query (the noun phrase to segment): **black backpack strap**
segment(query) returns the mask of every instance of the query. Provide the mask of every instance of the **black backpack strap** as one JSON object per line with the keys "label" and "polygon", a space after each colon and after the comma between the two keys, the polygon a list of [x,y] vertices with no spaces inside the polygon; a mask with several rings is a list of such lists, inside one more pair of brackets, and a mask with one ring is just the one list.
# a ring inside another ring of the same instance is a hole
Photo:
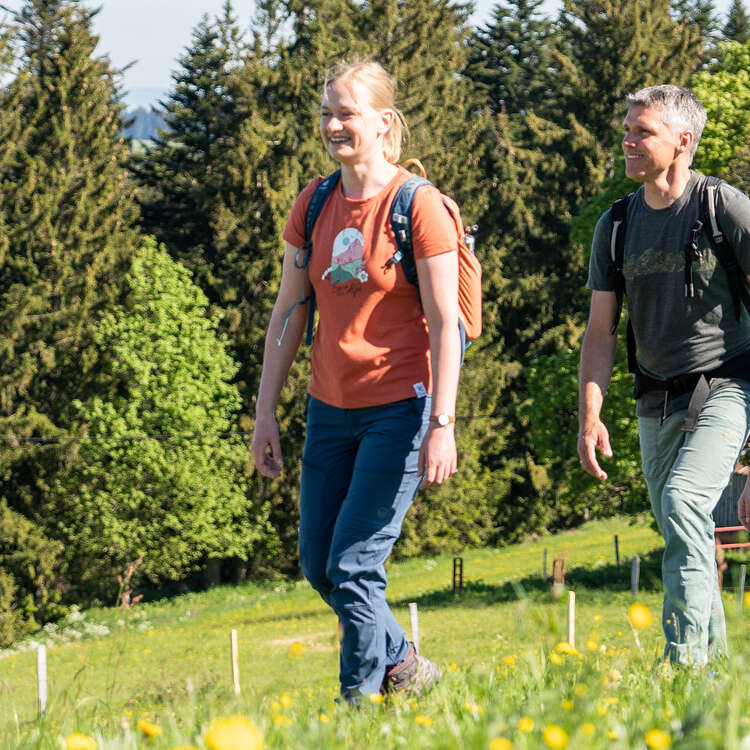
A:
{"label": "black backpack strap", "polygon": [[610,211],[611,226],[610,241],[610,254],[611,266],[614,276],[614,282],[617,305],[615,316],[610,333],[614,336],[618,326],[622,311],[625,288],[625,278],[623,273],[625,236],[627,224],[627,212],[632,193],[615,201],[612,205]]}
{"label": "black backpack strap", "polygon": [[411,283],[418,287],[418,280],[412,244],[412,230],[411,217],[413,201],[417,190],[424,185],[432,185],[427,179],[415,175],[408,178],[401,186],[394,197],[391,207],[391,225],[395,235],[397,250],[387,262],[385,267],[389,268],[396,263],[400,263],[407,279]]}
{"label": "black backpack strap", "polygon": [[[312,232],[315,224],[328,198],[338,184],[340,177],[340,170],[338,170],[322,180],[316,187],[307,208],[305,219],[305,244],[296,251],[294,262],[295,267],[302,270],[308,267],[312,251]],[[303,274],[300,299],[291,306],[286,314],[277,343],[280,347],[290,317],[296,305],[309,303],[307,321],[306,342],[308,346],[312,341],[316,305],[314,290],[311,282],[310,287],[310,293],[305,296],[305,278]]]}
{"label": "black backpack strap", "polygon": [[[400,262],[405,275],[408,281],[416,287],[419,298],[418,276],[413,252],[412,235],[412,207],[417,190],[424,185],[433,185],[430,181],[420,176],[413,175],[402,184],[394,198],[391,207],[391,224],[395,235],[397,250],[385,264],[387,269]],[[461,365],[463,365],[465,353],[471,343],[466,337],[466,333],[463,325],[459,319],[458,325],[461,344]]]}
{"label": "black backpack strap", "polygon": [[744,275],[738,263],[733,249],[727,241],[720,226],[716,211],[716,193],[722,182],[719,178],[708,176],[705,181],[703,201],[704,226],[706,226],[713,250],[717,258],[727,275],[737,320],[740,321],[743,304],[750,315],[750,294],[744,279]]}

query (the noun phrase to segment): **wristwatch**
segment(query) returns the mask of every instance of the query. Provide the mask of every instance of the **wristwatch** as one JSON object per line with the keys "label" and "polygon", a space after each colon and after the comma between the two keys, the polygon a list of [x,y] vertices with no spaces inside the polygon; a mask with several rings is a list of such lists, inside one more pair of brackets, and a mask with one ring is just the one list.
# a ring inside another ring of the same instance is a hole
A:
{"label": "wristwatch", "polygon": [[445,413],[440,413],[439,415],[430,415],[430,421],[437,423],[440,427],[449,425],[447,424],[455,423],[456,419],[455,416],[452,416]]}

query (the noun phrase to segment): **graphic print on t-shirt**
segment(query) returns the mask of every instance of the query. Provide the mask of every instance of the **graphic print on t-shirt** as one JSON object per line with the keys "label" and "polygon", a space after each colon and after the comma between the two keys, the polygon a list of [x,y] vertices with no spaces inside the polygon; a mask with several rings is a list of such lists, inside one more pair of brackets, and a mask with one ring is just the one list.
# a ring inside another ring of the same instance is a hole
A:
{"label": "graphic print on t-shirt", "polygon": [[356,280],[364,284],[368,279],[368,275],[363,266],[364,239],[362,233],[355,228],[349,227],[339,232],[334,241],[333,246],[331,264],[322,275],[323,280],[329,277],[330,283],[334,285]]}

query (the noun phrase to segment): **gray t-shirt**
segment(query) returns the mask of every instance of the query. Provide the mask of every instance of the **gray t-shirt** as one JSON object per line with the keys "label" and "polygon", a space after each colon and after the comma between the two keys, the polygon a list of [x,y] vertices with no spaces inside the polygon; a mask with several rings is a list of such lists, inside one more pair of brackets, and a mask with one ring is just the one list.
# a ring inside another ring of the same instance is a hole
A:
{"label": "gray t-shirt", "polygon": [[[750,350],[750,318],[743,305],[741,319],[737,320],[726,272],[713,254],[706,229],[701,234],[699,240],[699,259],[693,262],[694,298],[685,297],[685,247],[696,220],[703,214],[698,191],[706,177],[693,171],[690,181],[677,201],[666,209],[652,209],[645,202],[642,186],[635,192],[628,207],[623,269],[628,310],[636,339],[638,364],[645,374],[662,379],[690,373],[713,370],[731,358]],[[720,226],[744,274],[750,274],[750,199],[738,190],[723,183],[717,191],[716,211]],[[589,269],[588,286],[591,290],[613,291],[614,285],[610,246],[611,230],[610,209],[602,215],[596,226]]]}

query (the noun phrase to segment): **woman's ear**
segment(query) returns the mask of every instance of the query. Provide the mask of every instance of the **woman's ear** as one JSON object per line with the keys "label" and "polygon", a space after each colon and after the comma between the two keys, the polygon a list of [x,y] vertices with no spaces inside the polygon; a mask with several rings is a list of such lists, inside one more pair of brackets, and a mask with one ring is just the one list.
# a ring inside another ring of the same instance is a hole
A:
{"label": "woman's ear", "polygon": [[386,109],[379,112],[381,123],[378,130],[379,135],[385,135],[391,128],[396,115],[394,111],[390,109]]}

